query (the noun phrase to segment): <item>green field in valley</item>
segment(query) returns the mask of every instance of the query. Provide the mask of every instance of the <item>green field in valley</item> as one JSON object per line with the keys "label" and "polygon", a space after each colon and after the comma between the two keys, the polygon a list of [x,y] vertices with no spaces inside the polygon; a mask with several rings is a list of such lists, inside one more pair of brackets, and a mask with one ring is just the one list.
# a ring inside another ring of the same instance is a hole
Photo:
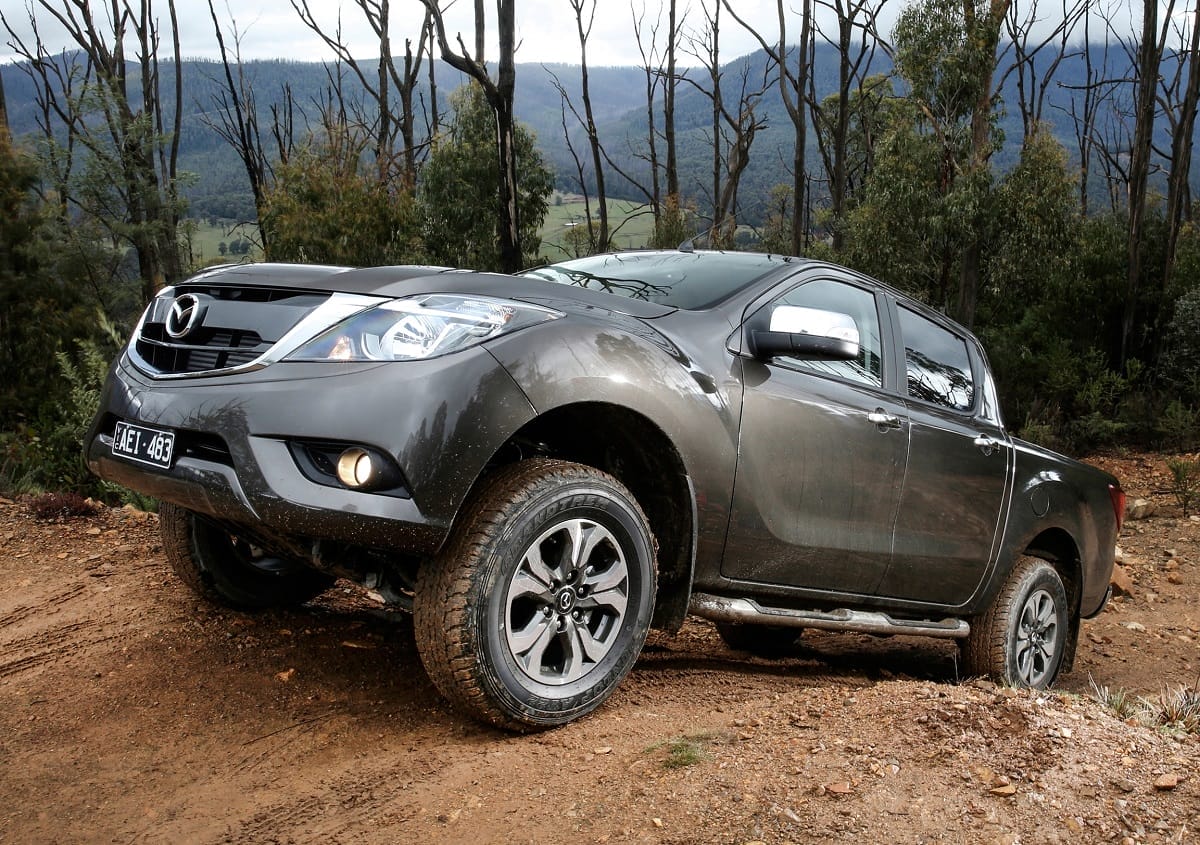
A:
{"label": "green field in valley", "polygon": [[[577,255],[572,247],[569,234],[577,227],[586,226],[585,202],[568,194],[559,205],[553,199],[541,230],[542,245],[539,253],[553,262]],[[615,230],[611,245],[616,249],[629,249],[645,247],[653,231],[653,217],[647,205],[627,200],[610,200],[608,204],[610,230]],[[592,211],[595,220],[596,206],[593,200]]]}
{"label": "green field in valley", "polygon": [[[262,254],[256,243],[257,239],[257,231],[255,226],[249,224],[219,223],[196,219],[187,219],[186,224],[185,244],[190,241],[192,266],[196,268],[222,263],[236,263],[242,261],[262,261]],[[245,253],[229,251],[232,244],[236,249],[239,243],[252,242],[249,251]],[[225,253],[221,252],[221,244],[225,244]]]}

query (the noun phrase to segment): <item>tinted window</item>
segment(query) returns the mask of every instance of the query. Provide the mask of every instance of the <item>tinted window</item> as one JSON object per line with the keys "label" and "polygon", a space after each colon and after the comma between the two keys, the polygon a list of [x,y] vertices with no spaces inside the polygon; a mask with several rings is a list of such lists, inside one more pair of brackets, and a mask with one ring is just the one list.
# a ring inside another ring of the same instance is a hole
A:
{"label": "tinted window", "polygon": [[596,290],[673,307],[691,310],[708,308],[771,272],[787,265],[794,259],[773,255],[708,252],[635,252],[586,257],[528,271],[522,275],[563,284]]}
{"label": "tinted window", "polygon": [[820,309],[849,315],[854,321],[859,333],[860,352],[857,359],[845,361],[826,361],[802,359],[789,357],[788,360],[812,371],[878,387],[882,386],[882,370],[881,345],[878,315],[874,294],[854,286],[827,280],[816,280],[801,285],[774,301],[771,305],[788,305]]}
{"label": "tinted window", "polygon": [[899,310],[901,333],[905,344],[907,379],[907,392],[910,397],[957,410],[968,410],[973,406],[975,390],[971,374],[970,360],[965,340],[937,324],[901,306]]}

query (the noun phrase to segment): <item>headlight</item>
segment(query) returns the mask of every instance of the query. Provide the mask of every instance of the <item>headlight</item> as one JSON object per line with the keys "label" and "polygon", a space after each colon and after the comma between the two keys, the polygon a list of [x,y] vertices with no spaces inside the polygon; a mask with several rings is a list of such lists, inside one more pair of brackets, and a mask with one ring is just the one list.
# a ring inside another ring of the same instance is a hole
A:
{"label": "headlight", "polygon": [[458,351],[521,328],[562,317],[559,312],[529,304],[489,297],[442,294],[433,294],[389,301],[347,319],[304,344],[289,356],[289,360],[326,361],[390,361],[426,359]]}

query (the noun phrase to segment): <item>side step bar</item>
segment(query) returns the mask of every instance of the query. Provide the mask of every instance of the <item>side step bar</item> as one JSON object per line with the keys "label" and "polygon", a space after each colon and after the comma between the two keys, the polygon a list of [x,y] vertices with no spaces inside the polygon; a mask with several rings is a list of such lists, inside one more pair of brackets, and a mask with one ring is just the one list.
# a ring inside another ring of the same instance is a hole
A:
{"label": "side step bar", "polygon": [[839,609],[828,611],[764,607],[751,599],[724,597],[701,593],[693,593],[688,610],[693,614],[713,621],[758,624],[880,634],[901,634],[947,638],[963,638],[969,635],[970,625],[962,619],[922,620],[896,619],[882,612]]}

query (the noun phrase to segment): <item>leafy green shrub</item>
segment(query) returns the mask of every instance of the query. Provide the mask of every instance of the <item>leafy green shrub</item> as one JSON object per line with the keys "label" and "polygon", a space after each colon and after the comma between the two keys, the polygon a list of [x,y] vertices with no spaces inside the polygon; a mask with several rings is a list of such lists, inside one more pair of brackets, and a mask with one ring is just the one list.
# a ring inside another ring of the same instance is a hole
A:
{"label": "leafy green shrub", "polygon": [[1156,438],[1162,448],[1181,451],[1190,450],[1200,446],[1200,413],[1195,408],[1186,405],[1178,399],[1170,401],[1156,421],[1155,428]]}
{"label": "leafy green shrub", "polygon": [[1200,494],[1200,459],[1172,458],[1167,460],[1167,464],[1172,476],[1172,484],[1171,491],[1183,511],[1184,515],[1188,515],[1191,511],[1191,506]]}
{"label": "leafy green shrub", "polygon": [[33,422],[6,434],[3,442],[3,460],[0,464],[0,486],[20,492],[51,491],[113,496],[119,488],[103,484],[88,472],[83,459],[83,440],[98,405],[111,360],[121,342],[120,332],[101,315],[99,321],[101,337],[78,340],[75,356],[59,351],[55,356],[62,379],[44,401],[41,411]]}

